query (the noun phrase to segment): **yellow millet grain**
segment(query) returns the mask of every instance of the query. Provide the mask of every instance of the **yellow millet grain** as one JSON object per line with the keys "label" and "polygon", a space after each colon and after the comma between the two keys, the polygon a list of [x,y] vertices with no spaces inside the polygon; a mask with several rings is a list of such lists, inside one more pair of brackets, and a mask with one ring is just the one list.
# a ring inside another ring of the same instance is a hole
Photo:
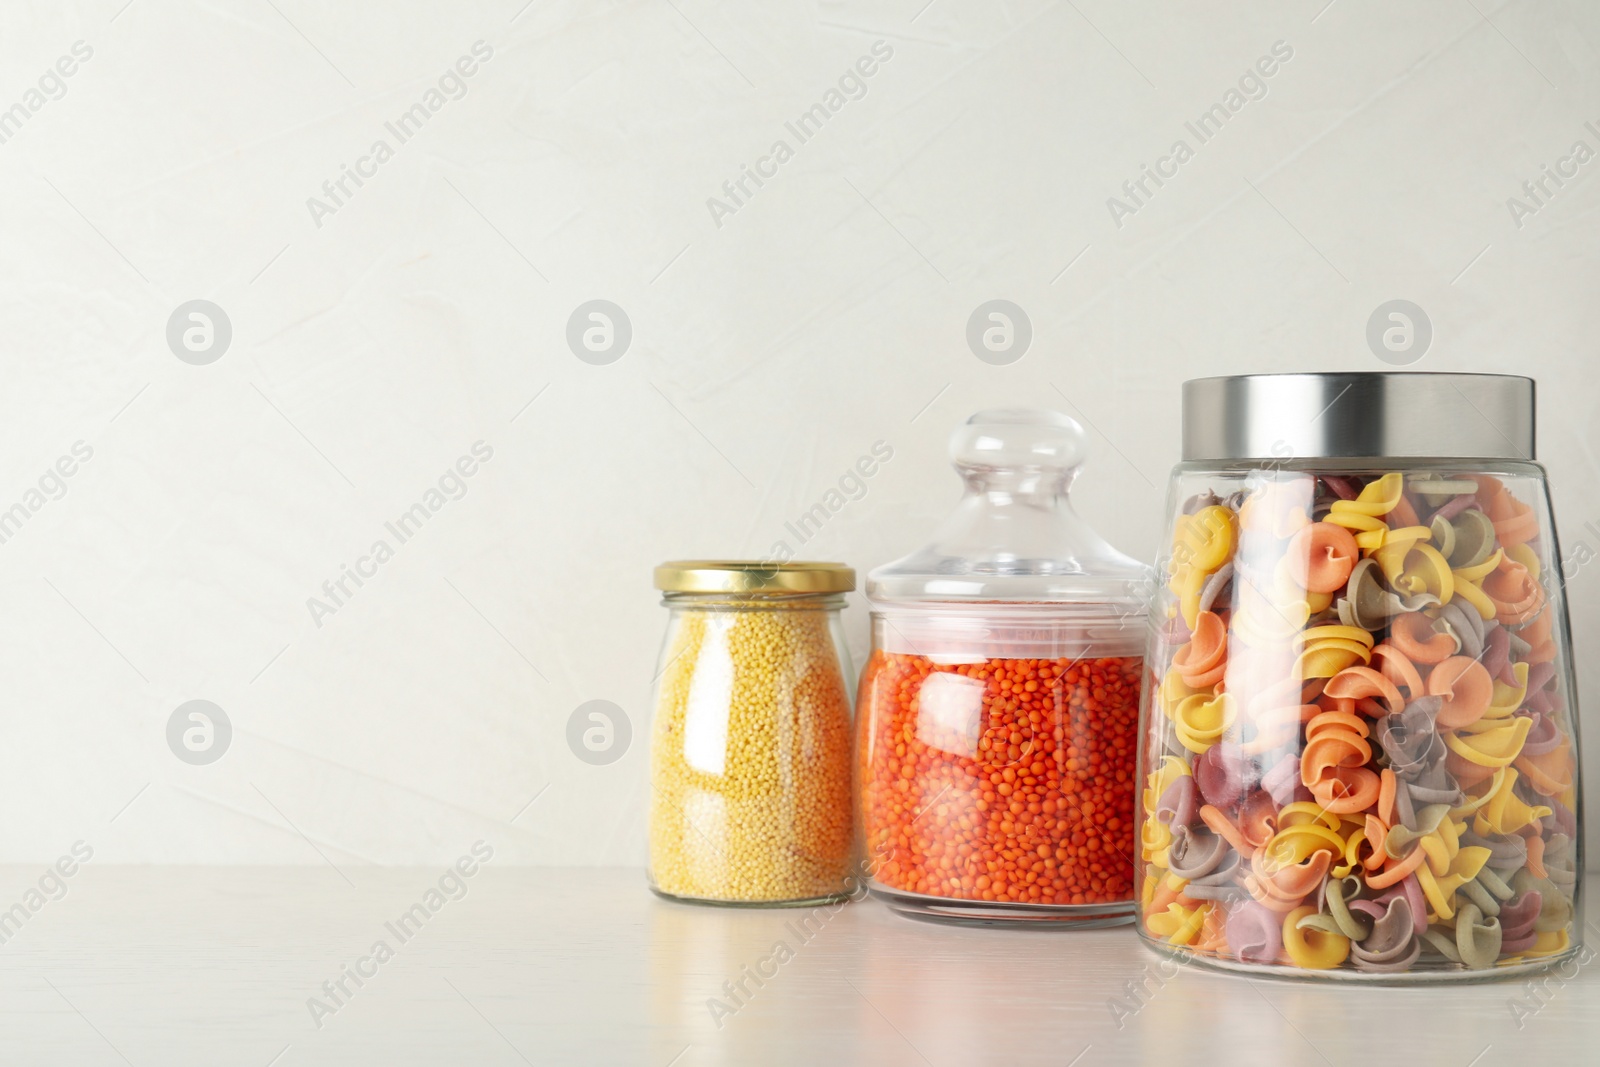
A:
{"label": "yellow millet grain", "polygon": [[675,896],[722,901],[795,901],[843,893],[852,857],[850,730],[848,693],[828,630],[828,612],[819,608],[739,611],[683,611],[668,650],[653,726],[650,825],[650,875],[656,889]]}

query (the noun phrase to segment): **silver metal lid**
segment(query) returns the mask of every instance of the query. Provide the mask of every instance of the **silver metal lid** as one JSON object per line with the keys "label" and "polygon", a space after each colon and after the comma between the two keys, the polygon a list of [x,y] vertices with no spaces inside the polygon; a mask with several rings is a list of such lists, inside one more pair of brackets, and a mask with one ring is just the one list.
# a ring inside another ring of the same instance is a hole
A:
{"label": "silver metal lid", "polygon": [[1535,381],[1527,377],[1490,374],[1392,372],[1345,372],[1244,375],[1189,380],[1183,388],[1183,460],[1278,460],[1368,457],[1506,459],[1533,460],[1535,455]]}

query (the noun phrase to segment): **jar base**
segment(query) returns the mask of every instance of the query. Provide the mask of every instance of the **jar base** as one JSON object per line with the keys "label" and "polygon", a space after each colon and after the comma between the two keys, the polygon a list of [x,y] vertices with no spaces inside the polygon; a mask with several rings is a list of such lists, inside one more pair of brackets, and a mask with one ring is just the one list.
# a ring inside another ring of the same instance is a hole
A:
{"label": "jar base", "polygon": [[899,915],[921,921],[964,926],[1077,930],[1097,929],[1130,924],[1136,918],[1133,901],[1080,905],[1005,904],[933,896],[886,888],[874,882],[869,893]]}
{"label": "jar base", "polygon": [[705,907],[757,909],[802,908],[836,904],[850,900],[853,894],[842,891],[838,893],[803,898],[765,901],[731,900],[682,896],[665,891],[652,884],[648,888],[659,898],[676,903]]}
{"label": "jar base", "polygon": [[1417,970],[1400,973],[1371,973],[1342,968],[1315,970],[1275,964],[1254,964],[1203,955],[1164,945],[1141,936],[1140,940],[1150,951],[1181,966],[1197,964],[1208,970],[1237,975],[1253,980],[1258,978],[1289,982],[1336,982],[1395,987],[1446,984],[1482,984],[1525,977],[1547,971],[1580,957],[1584,946],[1578,944],[1557,955],[1480,970],[1457,969]]}

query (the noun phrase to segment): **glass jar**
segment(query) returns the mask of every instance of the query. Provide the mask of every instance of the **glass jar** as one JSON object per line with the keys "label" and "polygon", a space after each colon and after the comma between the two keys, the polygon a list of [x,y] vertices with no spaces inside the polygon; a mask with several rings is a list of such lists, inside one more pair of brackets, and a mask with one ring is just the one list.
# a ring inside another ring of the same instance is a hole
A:
{"label": "glass jar", "polygon": [[1231,969],[1349,980],[1414,981],[1485,978],[1549,966],[1579,952],[1582,862],[1576,708],[1560,560],[1542,466],[1534,462],[1534,382],[1500,375],[1380,373],[1264,375],[1190,381],[1184,390],[1184,460],[1172,473],[1165,588],[1154,602],[1141,739],[1140,934],[1162,949]]}
{"label": "glass jar", "polygon": [[860,685],[857,721],[858,816],[871,892],[908,916],[974,923],[1108,925],[1130,921],[1134,900],[1133,817],[1138,708],[1149,569],[1116,551],[1074,514],[1067,493],[1085,452],[1082,428],[1064,415],[1045,411],[993,410],[978,413],[953,433],[949,453],[967,488],[957,508],[925,549],[871,572],[872,652]]}
{"label": "glass jar", "polygon": [[688,561],[663,564],[654,573],[670,614],[660,660],[652,731],[648,874],[652,890],[667,898],[725,904],[788,905],[814,904],[850,895],[852,866],[849,663],[840,623],[843,594],[854,589],[854,571],[840,563]]}

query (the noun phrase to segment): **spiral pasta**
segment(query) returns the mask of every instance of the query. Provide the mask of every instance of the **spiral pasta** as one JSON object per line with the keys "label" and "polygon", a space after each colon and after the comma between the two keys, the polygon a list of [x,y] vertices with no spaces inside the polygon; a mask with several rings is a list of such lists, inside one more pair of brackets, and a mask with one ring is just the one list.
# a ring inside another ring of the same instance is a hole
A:
{"label": "spiral pasta", "polygon": [[1212,495],[1175,524],[1165,601],[1171,625],[1157,647],[1146,750],[1155,754],[1141,796],[1141,922],[1144,932],[1184,951],[1257,965],[1394,974],[1420,969],[1487,970],[1571,951],[1577,805],[1575,748],[1555,618],[1560,609],[1539,514],[1497,477],[1417,475],[1391,471],[1369,476],[1263,475],[1227,502]]}

